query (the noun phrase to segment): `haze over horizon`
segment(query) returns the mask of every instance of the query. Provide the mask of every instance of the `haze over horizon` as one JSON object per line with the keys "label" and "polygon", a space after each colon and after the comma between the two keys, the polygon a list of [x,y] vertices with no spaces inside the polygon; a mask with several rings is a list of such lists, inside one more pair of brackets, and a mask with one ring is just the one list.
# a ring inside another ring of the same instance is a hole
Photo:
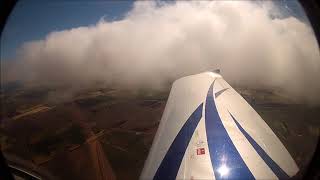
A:
{"label": "haze over horizon", "polygon": [[13,61],[1,61],[1,82],[19,81],[27,85],[36,85],[46,87],[61,87],[73,91],[99,84],[103,86],[112,85],[122,88],[136,89],[142,87],[162,88],[167,82],[183,76],[214,69],[221,69],[224,77],[229,83],[252,87],[279,88],[289,95],[292,99],[317,105],[320,101],[320,82],[315,80],[320,74],[320,60],[319,49],[312,29],[307,22],[292,15],[289,15],[273,3],[268,1],[256,3],[246,1],[234,2],[227,1],[199,2],[155,2],[137,1],[129,11],[125,13],[124,18],[110,20],[103,17],[95,24],[50,32],[44,39],[26,42],[19,48]]}

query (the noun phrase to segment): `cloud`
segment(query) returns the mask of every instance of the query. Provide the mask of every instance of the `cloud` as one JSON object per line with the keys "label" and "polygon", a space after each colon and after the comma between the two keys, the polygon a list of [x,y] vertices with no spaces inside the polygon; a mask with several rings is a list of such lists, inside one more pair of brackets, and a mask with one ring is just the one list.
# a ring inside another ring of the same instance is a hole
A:
{"label": "cloud", "polygon": [[282,14],[269,2],[255,3],[246,1],[234,2],[225,1],[169,2],[171,3],[138,1],[122,20],[107,21],[102,18],[95,26],[81,27],[50,33],[42,40],[25,43],[18,52],[15,63],[5,70],[4,79],[16,79],[28,84],[68,88],[75,90],[97,85],[115,86],[125,88],[133,88],[148,87],[161,88],[169,81],[182,76],[220,68],[225,79],[232,84],[254,87],[279,88],[295,99],[315,103],[319,102],[320,83],[317,79],[320,75],[320,60],[319,49],[312,30],[309,25],[292,16],[280,18],[276,18],[269,13]]}

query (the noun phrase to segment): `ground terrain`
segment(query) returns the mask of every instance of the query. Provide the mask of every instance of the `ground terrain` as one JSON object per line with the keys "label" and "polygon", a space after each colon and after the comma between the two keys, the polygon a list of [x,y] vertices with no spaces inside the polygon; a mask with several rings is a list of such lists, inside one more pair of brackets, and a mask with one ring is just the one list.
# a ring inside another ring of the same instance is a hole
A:
{"label": "ground terrain", "polygon": [[[128,90],[120,90],[104,88],[87,90],[76,94],[71,98],[60,101],[54,101],[48,100],[48,93],[53,90],[43,89],[26,89],[12,87],[1,92],[1,127],[0,131],[1,149],[8,158],[8,161],[19,161],[27,162],[30,170],[38,168],[58,179],[116,179],[138,179],[163,112],[170,88],[160,91],[144,90],[132,92]],[[244,88],[235,88],[258,112],[285,145],[301,169],[306,167],[313,153],[319,134],[320,106],[311,106],[295,103],[280,95],[275,91]]]}

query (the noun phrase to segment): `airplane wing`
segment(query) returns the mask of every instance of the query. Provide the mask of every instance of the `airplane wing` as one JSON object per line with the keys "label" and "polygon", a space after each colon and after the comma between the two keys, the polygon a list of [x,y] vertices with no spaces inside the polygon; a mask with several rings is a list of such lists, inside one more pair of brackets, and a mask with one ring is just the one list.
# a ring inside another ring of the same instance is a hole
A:
{"label": "airplane wing", "polygon": [[266,123],[252,107],[224,80],[220,74],[212,72],[205,72],[200,74],[184,77],[175,81],[172,87],[164,112],[143,170],[140,179],[254,179],[287,179],[295,175],[299,170],[295,162],[285,147]]}

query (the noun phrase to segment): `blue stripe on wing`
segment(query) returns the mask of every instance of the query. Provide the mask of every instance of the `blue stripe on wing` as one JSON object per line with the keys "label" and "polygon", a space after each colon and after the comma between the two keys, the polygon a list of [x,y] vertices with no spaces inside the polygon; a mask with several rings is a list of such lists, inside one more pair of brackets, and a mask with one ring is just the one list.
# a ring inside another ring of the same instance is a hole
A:
{"label": "blue stripe on wing", "polygon": [[220,118],[215,104],[215,100],[213,96],[213,91],[214,81],[209,88],[206,100],[205,109],[205,119],[207,138],[208,142],[211,161],[216,179],[254,179],[254,177],[246,165],[236,148],[228,134]]}
{"label": "blue stripe on wing", "polygon": [[279,179],[289,179],[289,177],[286,173],[286,172],[281,169],[272,159],[259,145],[242,127],[239,123],[230,112],[229,113],[233,119],[237,126],[240,130],[242,133],[250,143],[259,155],[265,162],[268,166],[275,174]]}
{"label": "blue stripe on wing", "polygon": [[201,103],[197,108],[191,115],[181,129],[174,140],[165,156],[160,165],[154,177],[155,180],[172,180],[176,178],[179,168],[186,150],[188,146],[190,140],[202,116],[203,103]]}

